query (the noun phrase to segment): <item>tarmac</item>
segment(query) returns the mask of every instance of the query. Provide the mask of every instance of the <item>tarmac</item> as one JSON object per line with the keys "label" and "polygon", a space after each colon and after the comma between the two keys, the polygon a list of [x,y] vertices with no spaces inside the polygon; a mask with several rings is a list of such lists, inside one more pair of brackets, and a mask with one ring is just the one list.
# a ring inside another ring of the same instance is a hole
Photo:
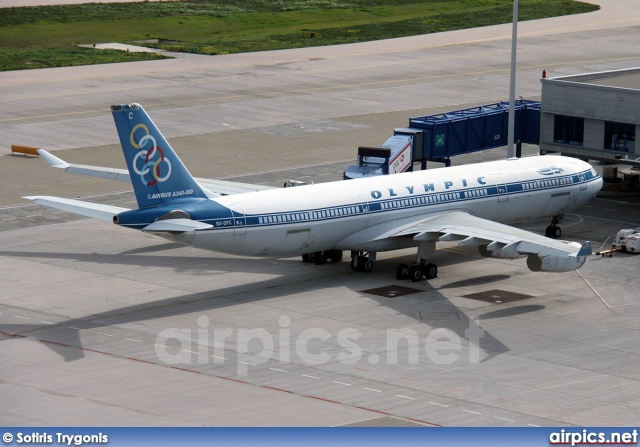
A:
{"label": "tarmac", "polygon": [[[522,260],[485,259],[453,242],[442,244],[433,259],[439,266],[439,277],[413,284],[394,279],[395,264],[416,255],[412,249],[381,254],[371,274],[352,272],[347,262],[317,266],[292,259],[243,258],[182,247],[159,238],[30,204],[20,197],[34,194],[72,197],[133,208],[136,202],[127,184],[71,175],[49,167],[38,158],[7,155],[10,143],[43,147],[70,162],[123,168],[124,164],[108,105],[129,102],[141,102],[195,176],[281,186],[289,178],[318,182],[336,180],[355,158],[357,146],[377,146],[412,117],[504,100],[508,94],[510,28],[506,25],[361,44],[258,53],[0,73],[0,137],[5,143],[0,160],[0,387],[2,425],[145,426],[333,426],[356,425],[477,426],[637,425],[640,418],[640,297],[638,293],[640,256],[620,252],[610,259],[593,256],[579,271],[564,273],[531,273]],[[597,13],[520,23],[517,95],[538,99],[543,68],[550,76],[639,66],[640,48],[635,42],[640,21],[640,7],[633,1],[603,1]],[[563,238],[607,247],[617,229],[640,227],[640,205],[636,199],[598,198],[564,217]],[[504,157],[504,147],[453,159],[455,165]],[[544,232],[545,220],[518,224],[521,228]]]}

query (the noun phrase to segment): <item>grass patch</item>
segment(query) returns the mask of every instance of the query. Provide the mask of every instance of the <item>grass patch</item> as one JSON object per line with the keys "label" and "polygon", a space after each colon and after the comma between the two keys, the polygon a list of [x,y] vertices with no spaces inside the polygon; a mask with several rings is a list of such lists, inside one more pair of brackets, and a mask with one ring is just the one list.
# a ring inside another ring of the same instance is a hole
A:
{"label": "grass patch", "polygon": [[[104,50],[78,49],[76,45],[97,42],[111,42],[130,43],[138,40],[161,39],[161,43],[151,45],[169,50],[209,54],[220,54],[339,44],[376,40],[511,22],[512,3],[504,0],[210,0],[185,0],[187,1],[67,5],[35,7],[5,8],[0,16],[0,70],[141,60],[159,57],[145,53],[118,53],[118,57]],[[593,11],[598,6],[567,0],[520,0],[520,21]],[[304,37],[311,31],[322,38]],[[38,64],[25,64],[34,58]]]}
{"label": "grass patch", "polygon": [[17,49],[6,51],[0,51],[0,71],[27,69],[61,67],[94,64],[98,64],[163,59],[166,57],[152,53],[132,53],[114,50],[95,50],[88,48],[56,49]]}

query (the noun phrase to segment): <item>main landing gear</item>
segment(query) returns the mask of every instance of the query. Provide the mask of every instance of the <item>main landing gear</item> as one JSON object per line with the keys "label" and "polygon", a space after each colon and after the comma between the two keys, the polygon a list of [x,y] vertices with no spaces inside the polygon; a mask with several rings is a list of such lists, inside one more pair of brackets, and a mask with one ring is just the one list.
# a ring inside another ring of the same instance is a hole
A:
{"label": "main landing gear", "polygon": [[557,226],[564,216],[564,214],[559,215],[555,216],[553,215],[551,225],[547,226],[544,234],[548,237],[556,239],[561,237],[562,233],[561,228]]}
{"label": "main landing gear", "polygon": [[366,273],[370,272],[373,268],[373,261],[375,261],[375,253],[355,252],[354,250],[351,254],[351,269],[354,271],[364,272]]}
{"label": "main landing gear", "polygon": [[417,262],[410,265],[404,264],[398,264],[396,271],[396,275],[397,279],[408,279],[413,282],[419,282],[424,276],[427,280],[432,279],[437,277],[437,267],[434,263],[429,263],[419,258]]}
{"label": "main landing gear", "polygon": [[343,254],[342,250],[329,250],[325,251],[302,254],[302,262],[305,263],[313,262],[316,265],[324,265],[329,259],[333,262],[339,262],[343,259]]}

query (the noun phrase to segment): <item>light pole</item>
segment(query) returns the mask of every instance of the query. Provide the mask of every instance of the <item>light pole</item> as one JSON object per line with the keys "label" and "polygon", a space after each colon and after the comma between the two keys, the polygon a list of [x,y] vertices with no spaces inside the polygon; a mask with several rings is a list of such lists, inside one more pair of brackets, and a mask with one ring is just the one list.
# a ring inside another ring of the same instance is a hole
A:
{"label": "light pole", "polygon": [[513,15],[512,38],[511,60],[510,81],[509,107],[508,124],[508,135],[507,158],[511,158],[514,157],[514,141],[515,109],[515,93],[516,71],[516,59],[517,37],[518,7],[518,0],[512,0],[513,4]]}

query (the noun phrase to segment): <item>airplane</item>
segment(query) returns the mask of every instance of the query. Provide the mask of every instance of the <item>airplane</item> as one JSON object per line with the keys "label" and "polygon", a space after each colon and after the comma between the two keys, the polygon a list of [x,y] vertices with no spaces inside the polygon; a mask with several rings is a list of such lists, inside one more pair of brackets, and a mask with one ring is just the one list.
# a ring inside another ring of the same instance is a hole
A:
{"label": "airplane", "polygon": [[[417,247],[416,262],[397,265],[396,278],[418,281],[437,277],[438,267],[429,260],[439,241],[457,241],[464,246],[476,247],[483,257],[514,259],[524,257],[530,271],[563,272],[579,269],[592,253],[590,242],[581,243],[559,240],[562,231],[558,225],[565,212],[586,203],[601,189],[603,180],[591,165],[578,159],[555,155],[527,157],[366,178],[282,188],[193,178],[141,105],[134,103],[110,106],[129,170],[69,164],[41,148],[40,153],[51,166],[75,173],[132,183],[139,209],[130,209],[65,198],[42,196],[24,197],[38,204],[82,215],[149,233],[192,247],[243,256],[278,257],[302,256],[303,261],[319,264],[342,261],[343,251],[351,252],[351,267],[354,271],[371,272],[378,252]],[[506,223],[543,218],[553,217],[545,236],[510,226]]]}

